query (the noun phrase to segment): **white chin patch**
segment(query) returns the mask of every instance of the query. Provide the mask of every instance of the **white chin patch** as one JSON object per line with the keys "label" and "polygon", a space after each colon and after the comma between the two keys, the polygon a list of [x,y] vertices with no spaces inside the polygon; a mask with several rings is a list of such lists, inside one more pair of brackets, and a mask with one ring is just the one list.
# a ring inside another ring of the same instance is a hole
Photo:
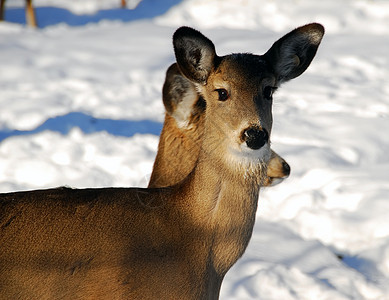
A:
{"label": "white chin patch", "polygon": [[273,186],[277,185],[286,179],[288,177],[285,177],[281,178],[272,178],[271,184],[268,186]]}
{"label": "white chin patch", "polygon": [[259,149],[252,149],[247,146],[245,142],[238,147],[238,149],[231,149],[231,154],[234,158],[234,159],[239,161],[242,163],[258,163],[263,162],[267,163],[270,159],[271,155],[271,152],[269,143],[267,143],[262,147]]}

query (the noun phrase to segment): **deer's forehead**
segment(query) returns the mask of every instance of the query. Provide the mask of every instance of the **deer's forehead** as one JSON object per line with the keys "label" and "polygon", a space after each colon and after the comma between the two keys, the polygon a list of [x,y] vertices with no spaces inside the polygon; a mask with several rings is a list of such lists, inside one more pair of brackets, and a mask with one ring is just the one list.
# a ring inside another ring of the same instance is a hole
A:
{"label": "deer's forehead", "polygon": [[215,72],[215,76],[220,80],[237,84],[258,84],[264,79],[271,76],[271,70],[268,65],[264,58],[261,56],[250,54],[233,54],[223,57]]}

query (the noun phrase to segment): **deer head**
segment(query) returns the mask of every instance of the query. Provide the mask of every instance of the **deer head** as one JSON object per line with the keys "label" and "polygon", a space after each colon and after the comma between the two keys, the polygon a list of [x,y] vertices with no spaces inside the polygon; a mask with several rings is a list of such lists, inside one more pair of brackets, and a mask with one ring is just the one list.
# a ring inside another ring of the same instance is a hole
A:
{"label": "deer head", "polygon": [[206,37],[198,31],[188,27],[181,27],[174,34],[173,41],[177,64],[182,74],[193,83],[197,90],[206,102],[206,108],[205,131],[203,145],[203,150],[209,155],[216,151],[214,162],[230,167],[234,170],[243,167],[255,166],[270,160],[270,137],[272,126],[272,111],[273,93],[281,84],[302,74],[310,64],[315,55],[324,33],[324,28],[319,24],[314,23],[297,28],[274,43],[264,55],[245,54],[232,54],[224,56],[218,56],[213,43]]}

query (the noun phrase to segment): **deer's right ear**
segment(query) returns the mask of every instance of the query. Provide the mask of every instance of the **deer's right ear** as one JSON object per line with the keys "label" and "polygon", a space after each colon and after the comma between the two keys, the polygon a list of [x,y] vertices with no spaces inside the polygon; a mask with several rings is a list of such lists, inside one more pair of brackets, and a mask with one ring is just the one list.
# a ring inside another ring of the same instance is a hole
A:
{"label": "deer's right ear", "polygon": [[283,83],[300,75],[308,68],[316,53],[324,34],[324,28],[321,24],[313,23],[298,28],[289,33],[274,43],[273,45],[265,55],[265,57],[273,66],[273,68],[278,78],[279,83]]}
{"label": "deer's right ear", "polygon": [[173,44],[177,63],[181,72],[190,80],[203,85],[205,84],[214,65],[214,60],[216,56],[215,46],[210,40],[198,31],[189,27],[181,27],[173,34]]}

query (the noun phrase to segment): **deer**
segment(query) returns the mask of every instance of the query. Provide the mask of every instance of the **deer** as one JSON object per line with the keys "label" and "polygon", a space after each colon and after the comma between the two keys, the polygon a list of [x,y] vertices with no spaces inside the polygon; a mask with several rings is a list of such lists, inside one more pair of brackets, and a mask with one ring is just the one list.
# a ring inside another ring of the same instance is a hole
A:
{"label": "deer", "polygon": [[267,166],[271,156],[270,143],[272,124],[272,93],[279,85],[300,75],[307,69],[314,57],[324,34],[324,27],[316,22],[294,29],[273,44],[265,54],[236,53],[219,56],[212,41],[200,32],[190,27],[180,27],[173,33],[173,47],[177,64],[182,74],[193,83],[206,102],[201,147],[193,170],[180,182],[172,186],[155,188],[98,188],[76,189],[63,187],[51,189],[15,192],[0,194],[0,294],[2,299],[218,299],[223,278],[232,265],[242,256],[252,235],[260,189],[266,176]]}
{"label": "deer", "polygon": [[[203,134],[204,120],[204,116],[206,105],[205,101],[202,96],[198,93],[194,84],[182,75],[176,62],[167,69],[162,91],[162,97],[165,110],[165,117],[160,137],[157,153],[148,187],[161,187],[174,185],[185,178],[193,169],[195,165],[201,145],[201,138]],[[270,160],[267,166],[267,175],[263,183],[263,187],[273,186],[280,183],[290,175],[290,166],[282,157],[272,150]]]}

